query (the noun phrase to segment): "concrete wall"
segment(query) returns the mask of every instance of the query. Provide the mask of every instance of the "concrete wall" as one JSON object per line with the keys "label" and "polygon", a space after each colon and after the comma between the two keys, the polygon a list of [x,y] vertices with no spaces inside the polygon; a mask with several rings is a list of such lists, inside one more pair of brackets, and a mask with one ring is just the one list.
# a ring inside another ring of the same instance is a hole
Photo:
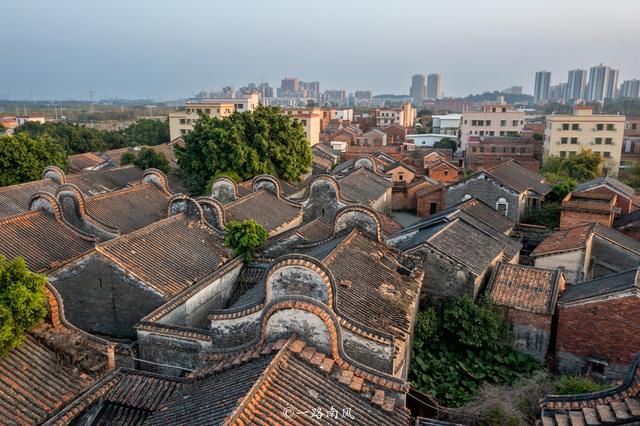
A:
{"label": "concrete wall", "polygon": [[304,267],[298,266],[288,266],[277,270],[270,276],[266,286],[267,295],[265,303],[267,303],[274,299],[288,295],[295,295],[311,297],[328,305],[328,290],[323,278],[314,271]]}
{"label": "concrete wall", "polygon": [[153,372],[174,376],[181,376],[188,372],[186,369],[194,369],[197,363],[197,355],[212,348],[211,341],[204,338],[200,340],[196,339],[177,338],[163,334],[144,331],[138,331],[138,350],[139,358],[150,362],[139,362],[140,369]]}
{"label": "concrete wall", "polygon": [[423,261],[423,266],[425,271],[423,289],[423,295],[437,299],[460,296],[467,294],[471,295],[475,297],[479,291],[482,283],[482,277],[476,277],[458,265],[441,256],[437,253],[425,250]]}
{"label": "concrete wall", "polygon": [[447,189],[445,200],[446,207],[452,206],[464,200],[466,195],[476,197],[490,206],[495,209],[500,198],[504,198],[507,203],[507,217],[515,221],[519,220],[520,215],[522,214],[524,201],[518,194],[490,179],[489,180],[483,172],[466,180],[450,185]]}
{"label": "concrete wall", "polygon": [[74,263],[50,276],[50,282],[62,296],[65,308],[65,313],[70,322],[87,332],[119,338],[135,338],[135,324],[143,317],[161,305],[165,300],[163,296],[141,283],[101,255],[96,253]]}
{"label": "concrete wall", "polygon": [[519,350],[532,356],[541,363],[544,363],[549,348],[550,342],[552,322],[552,316],[548,315],[536,314],[511,308],[505,308],[506,320],[511,326],[512,331],[514,338],[514,347]]}
{"label": "concrete wall", "polygon": [[178,306],[156,321],[161,324],[191,327],[203,326],[206,322],[206,319],[212,310],[224,308],[234,291],[236,281],[242,269],[243,263],[238,261],[238,264],[226,274],[213,280]]}
{"label": "concrete wall", "polygon": [[585,261],[584,250],[575,250],[573,251],[563,252],[555,254],[540,256],[536,256],[534,259],[534,264],[536,268],[551,269],[561,269],[563,272],[567,283],[573,284],[575,283],[584,281],[584,275],[586,266]]}

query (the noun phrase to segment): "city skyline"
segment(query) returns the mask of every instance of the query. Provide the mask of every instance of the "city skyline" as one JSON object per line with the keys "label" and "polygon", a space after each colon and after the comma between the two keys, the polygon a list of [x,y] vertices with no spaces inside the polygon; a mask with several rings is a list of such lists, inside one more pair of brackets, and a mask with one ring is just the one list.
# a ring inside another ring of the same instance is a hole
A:
{"label": "city skyline", "polygon": [[[63,5],[26,0],[13,5],[12,17],[0,28],[2,39],[15,41],[4,45],[3,81],[0,85],[0,96],[9,94],[12,99],[88,99],[91,90],[96,99],[109,97],[178,99],[191,96],[199,90],[266,81],[276,88],[282,77],[294,75],[304,81],[320,81],[322,89],[371,90],[375,93],[405,94],[412,74],[437,73],[443,75],[442,96],[464,96],[521,84],[525,93],[533,93],[532,73],[544,68],[563,80],[552,79],[552,85],[564,81],[568,70],[604,63],[621,70],[619,82],[640,77],[640,58],[627,54],[634,50],[638,32],[634,19],[640,11],[640,4],[629,0],[617,2],[615,8],[601,8],[596,1],[537,2],[533,4],[492,0],[481,5],[469,1],[438,6],[440,19],[424,24],[430,12],[428,5],[415,1],[405,1],[390,9],[382,2],[375,1],[365,9],[356,2],[346,4],[330,1],[302,16],[295,13],[296,3],[289,0],[280,1],[277,6],[255,2],[239,4],[226,1],[214,5],[197,0],[187,1],[183,7],[164,12],[162,3],[146,1],[127,3],[120,0],[96,5],[74,0],[69,0]],[[383,13],[391,21],[402,22],[403,36],[416,43],[394,43],[397,27],[352,25],[373,19]],[[473,41],[451,29],[476,27],[479,22],[496,22],[475,33]],[[601,33],[594,39],[592,27],[613,24],[617,31]],[[525,16],[537,26],[529,31],[521,31],[521,17]],[[339,50],[323,34],[339,33],[341,42]],[[402,61],[378,61],[382,52],[389,52]],[[506,50],[519,56],[504,67]],[[446,39],[446,51],[441,53],[440,39]],[[233,34],[222,42],[219,34]],[[539,41],[535,44],[529,43],[532,36]],[[225,10],[224,20],[219,15],[219,10]]]}

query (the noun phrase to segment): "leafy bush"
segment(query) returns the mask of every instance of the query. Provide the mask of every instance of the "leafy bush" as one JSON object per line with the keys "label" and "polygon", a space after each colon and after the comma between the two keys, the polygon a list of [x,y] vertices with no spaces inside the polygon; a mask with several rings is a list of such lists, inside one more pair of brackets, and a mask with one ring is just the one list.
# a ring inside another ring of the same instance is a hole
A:
{"label": "leafy bush", "polygon": [[430,307],[418,314],[410,377],[415,388],[433,396],[443,404],[449,406],[459,406],[471,400],[483,383],[511,383],[517,379],[538,369],[540,365],[531,357],[511,349],[508,345],[509,332],[502,313],[498,308],[486,301],[476,304],[469,295],[446,302],[439,313]]}
{"label": "leafy bush", "polygon": [[525,224],[540,225],[551,229],[559,227],[560,223],[561,202],[550,202],[537,209],[529,209],[520,217],[520,222]]}
{"label": "leafy bush", "polygon": [[44,288],[46,280],[43,275],[35,274],[29,271],[24,260],[19,257],[9,261],[0,255],[0,356],[4,356],[23,343],[25,333],[43,319],[47,314]]}
{"label": "leafy bush", "polygon": [[169,173],[170,169],[170,165],[168,160],[162,152],[155,152],[152,148],[144,147],[137,154],[128,152],[123,155],[121,159],[121,164],[125,165],[128,164],[134,164],[138,167],[143,170],[150,168],[155,168],[160,170],[165,173]]}
{"label": "leafy bush", "polygon": [[253,220],[246,220],[244,221],[233,221],[226,224],[226,235],[224,243],[227,247],[231,248],[236,256],[242,255],[247,262],[253,260],[253,252],[267,241],[268,234],[264,227]]}
{"label": "leafy bush", "polygon": [[562,375],[554,379],[552,383],[555,390],[555,394],[560,395],[566,395],[595,392],[604,390],[610,388],[611,385],[597,383],[585,377],[566,375]]}
{"label": "leafy bush", "polygon": [[453,154],[456,151],[457,147],[457,143],[455,140],[448,138],[444,138],[439,141],[434,143],[433,148],[442,149],[451,149]]}

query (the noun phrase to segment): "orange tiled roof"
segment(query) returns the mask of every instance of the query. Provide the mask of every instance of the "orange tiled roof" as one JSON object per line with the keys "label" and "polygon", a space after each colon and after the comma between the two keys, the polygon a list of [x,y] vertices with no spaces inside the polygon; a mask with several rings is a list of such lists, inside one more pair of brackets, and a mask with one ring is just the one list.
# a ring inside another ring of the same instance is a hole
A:
{"label": "orange tiled roof", "polygon": [[559,280],[560,272],[532,267],[501,262],[493,272],[487,288],[487,294],[497,305],[509,307],[537,314],[553,314],[558,296],[561,289]]}

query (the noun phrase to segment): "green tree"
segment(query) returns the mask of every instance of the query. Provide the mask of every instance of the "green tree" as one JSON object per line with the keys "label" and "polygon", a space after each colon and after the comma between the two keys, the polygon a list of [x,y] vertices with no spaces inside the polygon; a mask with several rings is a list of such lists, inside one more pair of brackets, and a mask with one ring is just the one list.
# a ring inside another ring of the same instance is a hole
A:
{"label": "green tree", "polygon": [[4,356],[12,350],[22,344],[26,332],[42,320],[47,315],[45,293],[44,289],[46,280],[43,275],[31,273],[28,269],[26,263],[21,257],[8,261],[0,255],[0,356]]}
{"label": "green tree", "polygon": [[169,142],[170,137],[168,120],[143,119],[139,119],[121,132],[124,137],[128,146],[133,146],[142,145],[151,146]]}
{"label": "green tree", "polygon": [[253,220],[245,220],[243,221],[234,221],[227,223],[225,228],[226,234],[224,244],[233,250],[235,256],[243,256],[246,261],[251,261],[255,250],[263,245],[267,240],[268,234],[262,225]]}
{"label": "green tree", "polygon": [[194,125],[194,129],[184,137],[185,147],[175,147],[176,156],[186,185],[192,194],[202,194],[213,176],[232,172],[243,180],[248,180],[259,174],[268,173],[290,181],[298,180],[310,167],[312,159],[310,147],[300,122],[280,113],[279,107],[261,107],[251,112],[236,113],[224,118],[201,115]]}
{"label": "green tree", "polygon": [[557,183],[552,186],[552,189],[548,196],[548,200],[552,202],[560,202],[571,192],[575,189],[576,185],[576,181],[572,179],[567,179]]}
{"label": "green tree", "polygon": [[68,169],[66,155],[60,147],[46,138],[32,137],[25,133],[21,133],[13,136],[0,136],[0,186],[3,186],[26,182],[40,179],[43,169],[48,166],[53,165],[60,167],[64,170]]}
{"label": "green tree", "polygon": [[439,141],[434,143],[433,148],[444,149],[451,149],[452,153],[456,151],[457,147],[457,143],[455,140],[448,138],[444,138]]}
{"label": "green tree", "polygon": [[16,133],[26,133],[33,137],[41,137],[49,140],[70,155],[81,153],[100,151],[127,146],[127,141],[121,132],[110,131],[88,128],[83,126],[66,123],[50,123],[26,122],[16,129]]}
{"label": "green tree", "polygon": [[592,179],[599,175],[600,167],[602,160],[600,156],[590,150],[584,150],[576,155],[564,158],[552,156],[544,158],[541,172],[548,182],[555,184],[570,179],[580,182]]}
{"label": "green tree", "polygon": [[121,164],[125,165],[128,164],[134,164],[141,169],[155,168],[169,174],[170,169],[170,165],[168,160],[162,152],[157,152],[151,148],[143,147],[137,154],[128,152],[123,155],[121,159]]}

